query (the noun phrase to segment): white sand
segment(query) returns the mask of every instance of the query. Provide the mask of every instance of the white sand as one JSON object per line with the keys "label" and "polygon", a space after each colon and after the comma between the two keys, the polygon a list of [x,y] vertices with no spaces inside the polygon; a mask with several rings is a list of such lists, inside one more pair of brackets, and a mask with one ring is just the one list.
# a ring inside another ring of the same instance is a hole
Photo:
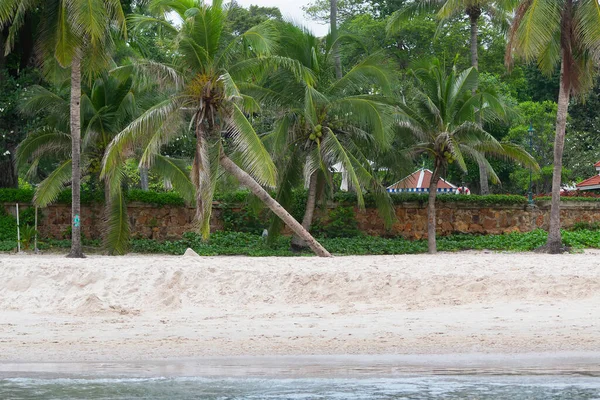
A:
{"label": "white sand", "polygon": [[224,257],[192,258],[159,256],[91,257],[84,260],[67,259],[61,256],[0,256],[0,361],[82,361],[166,359],[208,356],[269,355],[508,353],[591,351],[600,350],[600,252],[555,256],[528,254],[499,254],[469,253],[405,256],[339,257],[331,259],[304,258],[258,258]]}

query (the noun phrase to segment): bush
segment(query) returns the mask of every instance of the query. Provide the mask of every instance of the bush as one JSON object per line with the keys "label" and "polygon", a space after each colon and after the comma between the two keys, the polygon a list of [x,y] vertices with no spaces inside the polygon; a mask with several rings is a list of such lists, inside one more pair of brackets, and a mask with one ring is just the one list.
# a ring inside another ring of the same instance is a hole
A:
{"label": "bush", "polygon": [[362,232],[359,230],[353,207],[337,207],[330,211],[328,217],[322,220],[316,221],[312,230],[315,234],[330,238],[348,238],[362,235]]}
{"label": "bush", "polygon": [[[240,255],[245,256],[298,256],[299,254],[290,250],[290,237],[281,237],[271,246],[267,245],[260,235],[240,232],[215,232],[208,241],[203,241],[200,235],[193,233],[186,233],[182,239],[173,241],[159,241],[147,239],[132,239],[130,246],[131,252],[142,253],[182,255],[188,247],[204,256]],[[526,233],[515,233],[500,235],[454,235],[438,238],[438,250],[453,252],[467,250],[519,251],[531,251],[546,244],[547,233],[541,229]],[[387,238],[367,236],[358,236],[347,238],[320,238],[321,244],[333,254],[340,255],[391,255],[427,253],[427,240],[412,241],[402,238]],[[575,231],[563,231],[563,244],[575,249],[592,248],[600,248],[600,230],[592,231],[583,229]],[[65,248],[70,248],[70,240],[43,240],[38,245],[39,249]],[[0,251],[12,251],[16,246],[16,240],[0,240]],[[84,246],[100,248],[101,244],[100,240],[84,240]],[[299,255],[313,255],[309,249]]]}
{"label": "bush", "polygon": [[139,202],[161,206],[171,205],[172,206],[184,206],[185,202],[183,198],[176,192],[163,192],[145,191],[137,189],[132,189],[127,192],[127,200],[130,202]]}
{"label": "bush", "polygon": [[4,188],[0,188],[0,203],[31,203],[34,193],[33,189],[24,189]]}

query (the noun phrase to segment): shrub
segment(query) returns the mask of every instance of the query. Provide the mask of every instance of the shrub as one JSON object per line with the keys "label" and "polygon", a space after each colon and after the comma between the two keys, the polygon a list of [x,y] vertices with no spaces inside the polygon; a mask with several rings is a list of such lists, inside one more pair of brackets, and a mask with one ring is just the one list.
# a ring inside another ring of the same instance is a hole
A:
{"label": "shrub", "polygon": [[312,231],[325,237],[332,238],[346,238],[359,236],[363,233],[359,230],[353,207],[337,207],[330,211],[328,217],[322,220],[317,220],[313,227]]}
{"label": "shrub", "polygon": [[183,198],[176,192],[163,192],[145,191],[137,189],[132,189],[127,192],[127,200],[130,202],[139,202],[161,206],[171,205],[172,206],[184,206],[185,202]]}

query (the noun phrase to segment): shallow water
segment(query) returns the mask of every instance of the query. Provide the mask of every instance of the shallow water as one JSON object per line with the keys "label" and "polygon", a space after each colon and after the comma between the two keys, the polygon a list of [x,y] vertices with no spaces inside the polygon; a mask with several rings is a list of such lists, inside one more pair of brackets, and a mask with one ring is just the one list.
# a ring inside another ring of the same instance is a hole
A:
{"label": "shallow water", "polygon": [[511,376],[507,377],[445,376],[426,377],[403,377],[376,379],[371,378],[361,379],[325,379],[231,378],[225,379],[178,377],[172,378],[44,378],[11,378],[0,380],[0,398],[15,400],[44,399],[171,399],[175,400],[188,399],[224,400],[229,399],[275,399],[344,399],[361,400],[384,399],[480,399],[516,400],[575,399],[600,399],[600,382],[597,378],[564,376]]}
{"label": "shallow water", "polygon": [[0,400],[145,399],[158,399],[253,400],[260,399],[281,400],[336,399],[363,400],[412,399],[543,400],[600,399],[600,367],[598,354],[550,356],[432,356],[346,356],[312,357],[248,357],[124,363],[0,363]]}

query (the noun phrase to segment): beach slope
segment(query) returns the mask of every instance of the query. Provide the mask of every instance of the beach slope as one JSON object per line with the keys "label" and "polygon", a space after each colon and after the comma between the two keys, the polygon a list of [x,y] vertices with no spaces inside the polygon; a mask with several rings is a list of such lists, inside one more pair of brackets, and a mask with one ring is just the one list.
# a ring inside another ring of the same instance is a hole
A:
{"label": "beach slope", "polygon": [[455,254],[318,258],[173,257],[161,256],[90,257],[82,260],[53,255],[32,256],[0,255],[0,362],[153,360],[211,356],[374,354],[446,354],[475,353],[586,352],[600,349],[600,252],[569,255],[507,254],[469,252]]}

